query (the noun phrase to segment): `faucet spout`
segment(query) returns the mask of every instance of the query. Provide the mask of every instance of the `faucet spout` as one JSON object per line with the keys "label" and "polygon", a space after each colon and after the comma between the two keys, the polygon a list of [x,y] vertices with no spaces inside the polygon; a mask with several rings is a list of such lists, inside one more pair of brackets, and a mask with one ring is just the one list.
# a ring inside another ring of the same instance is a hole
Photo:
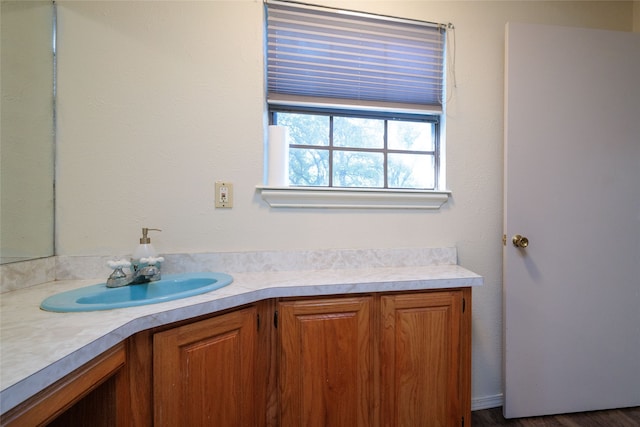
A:
{"label": "faucet spout", "polygon": [[130,284],[135,284],[146,283],[154,281],[160,280],[161,276],[160,269],[155,265],[149,265],[139,269],[135,271],[133,279]]}

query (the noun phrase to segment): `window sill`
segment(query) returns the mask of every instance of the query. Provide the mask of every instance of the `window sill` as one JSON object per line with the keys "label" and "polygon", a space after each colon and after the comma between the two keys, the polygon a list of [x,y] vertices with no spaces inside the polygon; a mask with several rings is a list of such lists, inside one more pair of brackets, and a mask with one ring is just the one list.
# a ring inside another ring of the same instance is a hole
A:
{"label": "window sill", "polygon": [[383,189],[364,189],[342,188],[312,187],[282,187],[256,186],[257,190],[261,192],[262,198],[273,208],[348,208],[371,209],[420,209],[437,210],[447,201],[450,195],[450,191]]}

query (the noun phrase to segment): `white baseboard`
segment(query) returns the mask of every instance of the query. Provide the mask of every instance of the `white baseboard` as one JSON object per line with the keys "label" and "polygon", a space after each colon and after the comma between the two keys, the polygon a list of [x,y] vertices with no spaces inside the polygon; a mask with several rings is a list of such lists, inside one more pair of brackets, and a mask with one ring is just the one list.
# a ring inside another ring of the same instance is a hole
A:
{"label": "white baseboard", "polygon": [[504,400],[502,392],[501,394],[472,398],[471,407],[471,411],[493,408],[503,406]]}

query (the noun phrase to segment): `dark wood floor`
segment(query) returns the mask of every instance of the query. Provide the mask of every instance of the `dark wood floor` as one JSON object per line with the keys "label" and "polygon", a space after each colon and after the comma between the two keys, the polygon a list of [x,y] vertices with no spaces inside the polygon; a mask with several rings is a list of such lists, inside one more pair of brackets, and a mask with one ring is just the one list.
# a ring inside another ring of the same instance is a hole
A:
{"label": "dark wood floor", "polygon": [[502,407],[472,412],[472,427],[490,427],[499,426],[522,427],[640,427],[640,407],[570,414],[550,416],[515,419],[506,420],[502,415]]}

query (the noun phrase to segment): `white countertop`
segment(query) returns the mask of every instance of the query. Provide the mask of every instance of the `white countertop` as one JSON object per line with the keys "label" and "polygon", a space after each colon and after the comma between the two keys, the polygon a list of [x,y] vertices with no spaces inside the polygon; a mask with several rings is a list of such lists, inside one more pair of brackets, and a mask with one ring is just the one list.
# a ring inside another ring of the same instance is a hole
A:
{"label": "white countertop", "polygon": [[158,304],[102,311],[75,313],[53,313],[40,310],[38,305],[46,297],[64,291],[102,282],[105,279],[56,281],[2,294],[0,309],[0,414],[5,412],[125,339],[140,331],[270,298],[431,289],[480,286],[483,282],[482,277],[458,265],[435,265],[431,266],[390,267],[324,270],[231,273],[234,279],[231,285],[205,294]]}

